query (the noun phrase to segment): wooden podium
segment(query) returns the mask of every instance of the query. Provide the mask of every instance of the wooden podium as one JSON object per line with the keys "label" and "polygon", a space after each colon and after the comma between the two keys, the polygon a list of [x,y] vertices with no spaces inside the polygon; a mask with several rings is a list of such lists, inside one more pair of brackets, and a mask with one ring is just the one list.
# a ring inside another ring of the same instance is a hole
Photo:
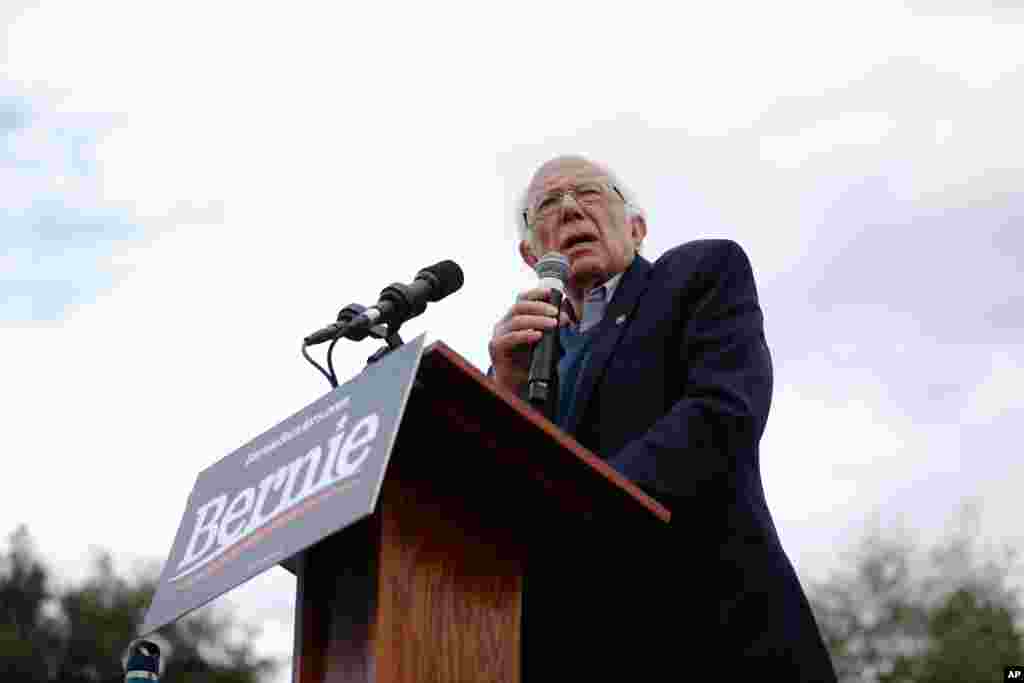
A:
{"label": "wooden podium", "polygon": [[294,683],[517,683],[522,680],[523,635],[532,625],[523,619],[524,573],[552,565],[567,566],[588,561],[581,548],[612,525],[628,537],[658,532],[668,523],[670,513],[514,395],[500,388],[442,342],[434,342],[423,353],[415,387],[410,396],[374,514],[320,542],[286,563],[298,577],[293,676]]}

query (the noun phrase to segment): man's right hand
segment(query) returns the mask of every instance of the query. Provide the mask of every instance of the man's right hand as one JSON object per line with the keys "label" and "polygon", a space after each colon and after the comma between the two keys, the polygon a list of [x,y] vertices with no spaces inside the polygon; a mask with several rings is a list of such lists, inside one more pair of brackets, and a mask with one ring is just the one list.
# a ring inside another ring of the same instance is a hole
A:
{"label": "man's right hand", "polygon": [[[529,378],[530,351],[533,345],[541,339],[543,331],[555,327],[558,311],[555,306],[547,302],[549,293],[548,289],[535,288],[518,294],[516,302],[493,328],[493,334],[488,346],[496,383],[512,391],[518,393]],[[569,324],[568,315],[561,313],[561,324]]]}

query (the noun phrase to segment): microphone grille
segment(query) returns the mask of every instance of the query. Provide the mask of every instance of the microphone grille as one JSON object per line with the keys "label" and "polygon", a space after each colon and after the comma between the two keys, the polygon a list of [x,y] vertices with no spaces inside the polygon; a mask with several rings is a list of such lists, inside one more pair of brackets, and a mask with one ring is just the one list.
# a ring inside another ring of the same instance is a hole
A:
{"label": "microphone grille", "polygon": [[464,274],[460,266],[452,260],[445,260],[421,270],[417,275],[417,279],[426,274],[436,279],[437,287],[431,294],[429,301],[436,302],[460,289],[464,283]]}
{"label": "microphone grille", "polygon": [[564,283],[568,281],[569,277],[570,267],[567,257],[555,250],[544,255],[537,263],[534,268],[539,278],[543,279],[548,278],[554,278]]}

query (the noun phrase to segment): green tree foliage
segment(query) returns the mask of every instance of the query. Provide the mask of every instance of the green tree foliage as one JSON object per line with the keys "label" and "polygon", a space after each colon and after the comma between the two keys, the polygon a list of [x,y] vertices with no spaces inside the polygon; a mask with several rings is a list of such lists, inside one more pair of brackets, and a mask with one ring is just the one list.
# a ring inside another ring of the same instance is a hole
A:
{"label": "green tree foliage", "polygon": [[969,504],[960,510],[954,530],[922,559],[915,544],[891,532],[870,531],[854,552],[845,571],[836,571],[827,582],[811,586],[811,602],[841,683],[959,683],[1000,679],[1004,666],[1024,664],[1024,631],[1019,624],[1020,604],[1018,593],[1010,584],[1016,569],[1015,554],[1005,549],[997,558],[983,558],[977,546],[978,510]]}
{"label": "green tree foliage", "polygon": [[[135,637],[155,589],[155,579],[151,576],[129,581],[115,574],[109,553],[98,556],[92,575],[81,585],[53,591],[50,570],[36,557],[28,531],[22,526],[10,536],[10,551],[0,556],[0,679],[5,683],[34,683],[51,680],[66,683],[123,682],[123,662],[129,645]],[[206,609],[193,613],[149,637],[161,646],[163,664],[162,681],[187,681],[191,683],[259,683],[273,674],[279,663],[254,656],[251,643],[257,631],[238,624],[231,616]]]}
{"label": "green tree foliage", "polygon": [[57,643],[54,637],[57,629],[55,620],[45,615],[43,607],[54,599],[47,586],[47,572],[34,560],[30,538],[26,529],[22,526],[10,536],[10,553],[0,557],[0,673],[4,673],[4,680],[17,681],[46,681],[53,668],[52,654]]}

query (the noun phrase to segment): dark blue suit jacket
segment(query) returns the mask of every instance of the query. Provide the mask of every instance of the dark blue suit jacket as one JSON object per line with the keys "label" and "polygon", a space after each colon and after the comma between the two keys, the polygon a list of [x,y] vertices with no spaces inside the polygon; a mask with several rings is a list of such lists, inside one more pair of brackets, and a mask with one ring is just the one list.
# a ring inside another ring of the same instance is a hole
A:
{"label": "dark blue suit jacket", "polygon": [[598,330],[577,393],[577,410],[568,427],[577,440],[670,509],[673,517],[668,529],[652,539],[609,539],[607,554],[590,559],[621,579],[583,587],[575,593],[566,585],[579,577],[527,575],[524,611],[525,680],[584,673],[581,662],[565,662],[558,674],[548,661],[567,639],[575,639],[593,651],[592,674],[605,675],[624,665],[633,679],[674,677],[700,663],[722,668],[723,680],[736,680],[738,670],[755,674],[750,680],[835,681],[833,668],[803,590],[779,540],[765,500],[760,473],[758,445],[768,416],[772,389],[772,366],[751,266],[740,245],[728,240],[696,240],[672,249],[652,264],[638,255],[622,277]]}

